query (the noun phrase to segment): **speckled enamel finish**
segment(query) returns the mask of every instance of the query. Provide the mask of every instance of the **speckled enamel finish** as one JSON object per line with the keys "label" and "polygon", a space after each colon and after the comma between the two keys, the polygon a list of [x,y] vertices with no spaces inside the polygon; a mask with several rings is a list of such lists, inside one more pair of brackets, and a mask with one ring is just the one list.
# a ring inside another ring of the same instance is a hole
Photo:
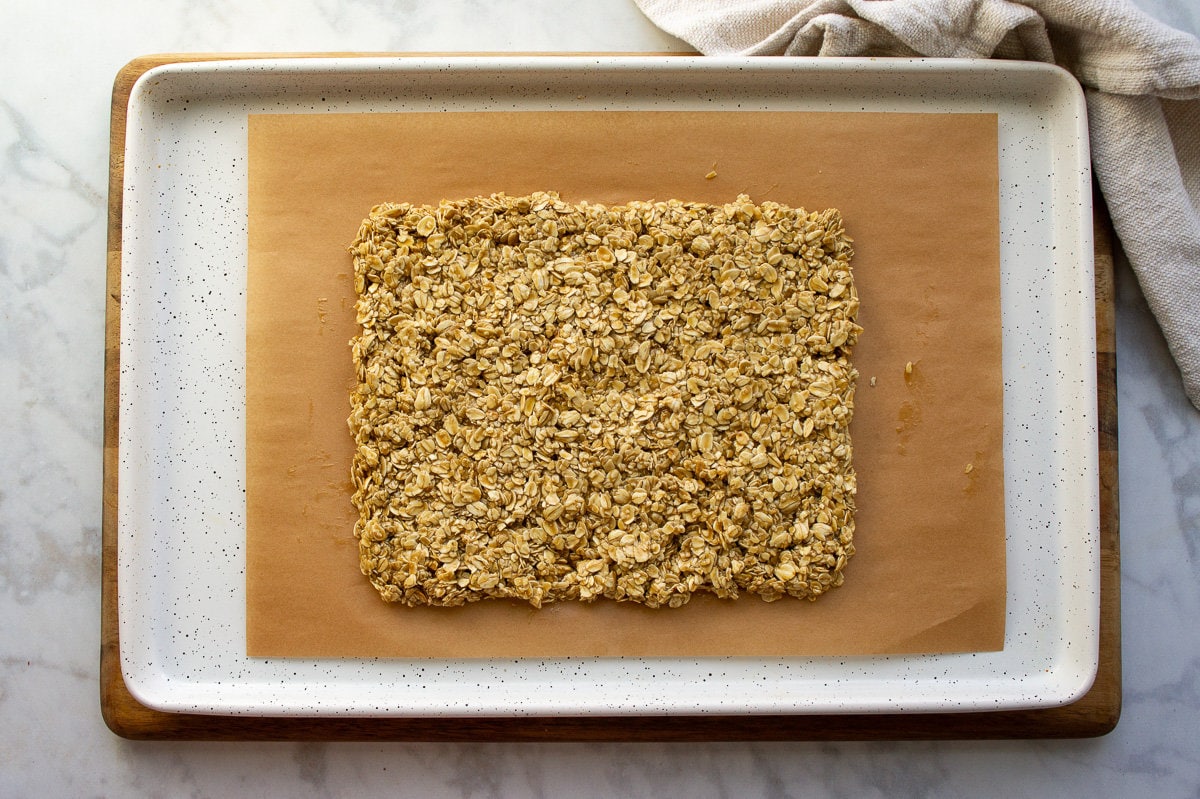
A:
{"label": "speckled enamel finish", "polygon": [[[1064,704],[1084,693],[1095,674],[1099,599],[1097,450],[1090,187],[1085,114],[1080,88],[1065,72],[1043,65],[1009,62],[548,57],[525,59],[320,59],[194,63],[156,68],[142,77],[131,98],[126,154],[121,324],[119,511],[119,601],[122,666],[129,689],[145,704],[158,709],[229,714],[320,714],[379,715],[879,712],[1018,708]],[[716,109],[996,112],[999,120],[1008,605],[1005,651],[957,655],[795,659],[337,660],[263,660],[244,656],[244,445],[246,230],[246,122],[248,113],[516,109]]]}

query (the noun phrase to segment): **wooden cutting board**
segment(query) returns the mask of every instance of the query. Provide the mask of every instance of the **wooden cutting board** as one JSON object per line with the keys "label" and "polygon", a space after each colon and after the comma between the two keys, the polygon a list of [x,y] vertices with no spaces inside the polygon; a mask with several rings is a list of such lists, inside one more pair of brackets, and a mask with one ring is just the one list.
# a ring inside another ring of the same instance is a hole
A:
{"label": "wooden cutting board", "polygon": [[1093,687],[1079,701],[1063,707],[1033,710],[963,713],[859,715],[680,716],[445,718],[232,717],[215,715],[166,713],[143,706],[129,692],[121,675],[117,593],[117,497],[121,240],[126,115],[132,86],[146,70],[168,63],[258,57],[265,54],[159,55],[136,59],[121,70],[114,84],[111,121],[106,327],[100,706],[107,725],[119,736],[136,739],[251,740],[602,741],[803,740],[1063,738],[1100,736],[1112,730],[1119,719],[1121,703],[1119,536],[1112,231],[1100,194],[1096,193],[1095,248],[1100,481],[1101,602],[1099,670]]}

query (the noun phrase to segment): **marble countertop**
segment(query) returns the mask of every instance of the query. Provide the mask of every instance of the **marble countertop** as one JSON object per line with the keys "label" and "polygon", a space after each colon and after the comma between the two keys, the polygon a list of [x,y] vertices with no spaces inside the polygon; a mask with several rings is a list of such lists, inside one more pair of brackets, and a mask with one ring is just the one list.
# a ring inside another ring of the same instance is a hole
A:
{"label": "marble countertop", "polygon": [[[504,4],[463,0],[439,4],[369,0],[305,0],[246,4],[209,0],[123,0],[102,4],[66,0],[56,4],[6,3],[0,11],[0,318],[0,465],[0,796],[228,796],[254,791],[262,796],[415,795],[427,797],[669,795],[718,796],[972,796],[1113,795],[1196,796],[1200,787],[1200,544],[1200,412],[1186,401],[1178,375],[1127,262],[1118,257],[1117,287],[1124,710],[1116,731],[1101,739],[1076,741],[631,745],[138,743],[120,739],[107,730],[99,712],[101,449],[109,105],[113,78],[121,66],[138,55],[157,52],[248,51],[674,51],[688,49],[644,20],[630,0],[528,1],[517,14]],[[1174,27],[1200,33],[1200,12],[1184,0],[1138,0],[1140,5]]]}

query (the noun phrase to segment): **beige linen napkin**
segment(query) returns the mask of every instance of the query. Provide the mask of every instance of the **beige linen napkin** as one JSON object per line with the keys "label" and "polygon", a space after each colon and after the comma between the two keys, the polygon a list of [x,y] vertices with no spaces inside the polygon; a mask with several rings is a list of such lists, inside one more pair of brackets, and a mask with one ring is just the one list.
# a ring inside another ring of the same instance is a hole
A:
{"label": "beige linen napkin", "polygon": [[1200,40],[1161,24],[1123,0],[719,0],[635,0],[652,22],[708,55],[892,56],[1026,59],[1056,63],[1072,72],[1086,90],[1094,170],[1118,235],[1182,374],[1185,389],[1193,404],[1200,408]]}

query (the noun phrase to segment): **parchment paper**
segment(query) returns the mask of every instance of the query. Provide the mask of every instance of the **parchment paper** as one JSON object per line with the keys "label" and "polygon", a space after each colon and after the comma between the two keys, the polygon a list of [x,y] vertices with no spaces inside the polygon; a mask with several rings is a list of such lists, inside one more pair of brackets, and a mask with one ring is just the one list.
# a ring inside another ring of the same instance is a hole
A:
{"label": "parchment paper", "polygon": [[[302,657],[790,656],[989,651],[1003,647],[1005,591],[997,148],[995,114],[499,112],[493,113],[255,115],[249,123],[249,277],[247,305],[247,636],[249,656]],[[813,210],[837,206],[855,243],[854,267],[864,329],[854,360],[861,373],[852,432],[859,489],[855,556],[847,568],[845,584],[814,601],[789,599],[768,603],[749,595],[732,602],[699,596],[683,608],[654,610],[609,601],[555,604],[536,610],[522,603],[492,600],[457,609],[411,609],[384,603],[359,571],[349,473],[352,450],[346,422],[353,376],[347,342],[355,331],[349,245],[369,208],[384,200],[428,203],[501,191],[515,195],[555,189],[567,200],[619,203],[634,199],[731,200],[740,192]]]}

